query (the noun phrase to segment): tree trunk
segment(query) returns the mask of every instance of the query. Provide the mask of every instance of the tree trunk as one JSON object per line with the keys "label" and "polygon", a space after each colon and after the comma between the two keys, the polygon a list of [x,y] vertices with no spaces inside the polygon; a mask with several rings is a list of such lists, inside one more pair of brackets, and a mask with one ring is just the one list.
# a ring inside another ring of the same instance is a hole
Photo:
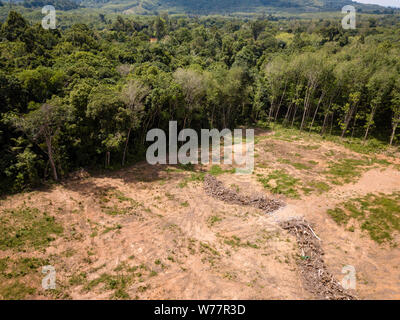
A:
{"label": "tree trunk", "polygon": [[300,128],[300,132],[303,129],[306,117],[307,112],[309,111],[310,101],[311,96],[315,88],[313,83],[310,79],[309,81],[308,87],[307,89],[305,98],[304,103],[304,108],[302,120]]}
{"label": "tree trunk", "polygon": [[326,114],[325,112],[323,124],[321,130],[320,134],[323,136],[325,133],[326,122],[328,117],[328,111]]}
{"label": "tree trunk", "polygon": [[324,93],[322,93],[319,100],[315,111],[313,117],[310,127],[309,132],[310,135],[311,133],[311,132],[313,125],[315,121],[316,116],[318,112],[320,104],[324,95]]}
{"label": "tree trunk", "polygon": [[274,121],[275,121],[276,123],[277,119],[280,109],[282,103],[285,95],[286,94],[287,80],[285,82],[284,90],[282,96],[278,105],[277,110],[276,112]]}
{"label": "tree trunk", "polygon": [[292,107],[293,103],[290,103],[290,104],[285,115],[285,117],[283,123],[284,124],[286,124],[288,122]]}
{"label": "tree trunk", "polygon": [[366,141],[368,136],[369,130],[371,125],[369,123],[368,126],[367,126],[363,140],[364,144]]}
{"label": "tree trunk", "polygon": [[354,111],[356,108],[356,106],[352,106],[347,113],[345,117],[345,125],[343,129],[341,134],[341,138],[343,138],[347,130],[351,120],[353,116]]}
{"label": "tree trunk", "polygon": [[322,137],[325,133],[326,129],[326,124],[328,119],[329,113],[330,115],[331,99],[328,107],[328,108],[325,113],[324,118],[323,125],[321,131],[320,135],[321,133]]}
{"label": "tree trunk", "polygon": [[127,135],[125,146],[123,154],[122,162],[122,166],[126,165],[125,164],[126,154],[128,146],[128,144],[130,136],[131,130],[133,128],[129,128]]}
{"label": "tree trunk", "polygon": [[390,145],[391,147],[394,139],[395,134],[398,124],[400,121],[400,115],[399,117],[395,123],[393,124],[393,128],[390,140]]}
{"label": "tree trunk", "polygon": [[332,135],[333,125],[334,115],[334,111],[331,116],[330,131],[330,133],[328,134]]}
{"label": "tree trunk", "polygon": [[356,107],[354,118],[352,131],[351,138],[355,137],[354,136],[356,126],[357,118],[357,109]]}
{"label": "tree trunk", "polygon": [[291,124],[291,127],[293,127],[297,111],[298,107],[297,101],[295,107],[295,108]]}
{"label": "tree trunk", "polygon": [[272,117],[272,115],[274,108],[274,97],[271,102],[269,113],[268,117],[268,121],[270,121]]}
{"label": "tree trunk", "polygon": [[55,181],[58,181],[58,178],[57,171],[53,157],[53,152],[52,148],[51,137],[46,137],[46,145],[47,145],[49,161],[53,172],[53,176]]}
{"label": "tree trunk", "polygon": [[105,166],[108,167],[110,166],[110,151],[106,151]]}
{"label": "tree trunk", "polygon": [[367,139],[368,135],[374,116],[377,108],[377,104],[376,106],[374,106],[371,112],[370,118],[368,122],[368,123],[364,137],[364,143]]}

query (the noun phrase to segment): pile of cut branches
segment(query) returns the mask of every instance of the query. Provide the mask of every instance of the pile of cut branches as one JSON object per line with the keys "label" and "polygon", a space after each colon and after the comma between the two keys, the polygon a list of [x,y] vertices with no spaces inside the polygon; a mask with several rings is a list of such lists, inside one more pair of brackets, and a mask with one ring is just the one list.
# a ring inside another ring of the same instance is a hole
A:
{"label": "pile of cut branches", "polygon": [[291,219],[280,223],[280,226],[296,237],[301,254],[299,262],[302,278],[305,289],[315,295],[318,299],[337,300],[353,300],[358,298],[346,291],[327,269],[327,268],[323,259],[324,252],[320,244],[320,240],[313,230],[309,223],[303,219]]}
{"label": "pile of cut branches", "polygon": [[237,192],[231,189],[225,187],[222,182],[218,180],[213,176],[208,174],[204,179],[204,188],[207,194],[215,198],[220,200],[231,204],[235,204],[247,206],[252,206],[262,210],[266,213],[272,212],[278,209],[284,205],[282,202],[274,199],[269,199],[263,196],[250,197],[238,194]]}

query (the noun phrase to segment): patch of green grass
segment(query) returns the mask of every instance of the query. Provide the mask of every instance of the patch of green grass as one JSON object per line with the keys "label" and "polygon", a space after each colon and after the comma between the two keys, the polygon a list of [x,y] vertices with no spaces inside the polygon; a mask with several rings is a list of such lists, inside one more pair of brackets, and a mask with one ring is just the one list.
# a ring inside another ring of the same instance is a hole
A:
{"label": "patch of green grass", "polygon": [[158,275],[158,273],[156,271],[152,270],[149,275],[149,277],[153,277]]}
{"label": "patch of green grass", "polygon": [[118,206],[114,205],[113,207],[109,207],[105,209],[105,213],[112,216],[125,215],[129,213],[129,210],[125,208],[119,208]]}
{"label": "patch of green grass", "polygon": [[233,237],[224,240],[224,243],[233,247],[249,247],[255,249],[259,249],[259,246],[256,244],[249,242],[251,241],[242,242],[240,238],[236,236],[231,236]]}
{"label": "patch of green grass", "polygon": [[212,216],[208,219],[208,223],[210,227],[214,226],[216,223],[222,221],[222,218],[218,217],[220,216],[215,215],[213,216]]}
{"label": "patch of green grass", "polygon": [[114,230],[118,230],[122,229],[122,226],[118,224],[117,224],[113,226],[107,226],[102,232],[102,234],[105,234],[109,232]]}
{"label": "patch of green grass", "polygon": [[19,276],[23,276],[34,273],[38,271],[40,267],[50,264],[47,260],[38,258],[19,258],[15,263],[15,267],[12,272],[12,273],[14,277]]}
{"label": "patch of green grass", "polygon": [[275,132],[273,136],[271,136],[275,139],[284,141],[288,142],[292,142],[299,139],[300,134],[301,134],[299,130],[291,128],[287,128],[282,126],[278,124],[276,124],[273,129]]}
{"label": "patch of green grass", "polygon": [[332,157],[336,155],[335,151],[331,150],[328,151],[323,154],[327,157]]}
{"label": "patch of green grass", "polygon": [[186,177],[180,182],[178,186],[181,188],[183,188],[187,186],[189,182],[193,182],[200,181],[200,182],[204,181],[205,173],[203,172],[200,172],[196,173],[192,173],[190,177]]}
{"label": "patch of green grass", "polygon": [[327,212],[333,219],[337,224],[342,225],[346,225],[350,218],[345,212],[343,209],[339,208],[334,208],[336,209],[329,209]]}
{"label": "patch of green grass", "polygon": [[29,287],[23,283],[22,283],[18,281],[14,281],[13,283],[6,285],[0,286],[0,298],[6,300],[22,300],[35,293],[37,289]]}
{"label": "patch of green grass", "polygon": [[309,150],[316,150],[320,148],[320,146],[318,145],[305,145],[301,146],[302,149]]}
{"label": "patch of green grass", "polygon": [[41,267],[49,264],[49,261],[41,258],[21,257],[14,260],[8,257],[0,259],[0,299],[15,300],[25,299],[36,292],[37,290],[25,284],[28,279],[30,283],[34,277],[41,274]]}
{"label": "patch of green grass", "polygon": [[281,163],[288,164],[299,170],[304,170],[311,169],[311,167],[305,164],[297,162],[292,162],[291,160],[287,159],[280,158],[280,159],[276,160]]}
{"label": "patch of green grass", "polygon": [[240,238],[236,236],[232,236],[231,238],[227,239],[224,240],[224,243],[233,247],[239,247],[241,244],[241,240]]}
{"label": "patch of green grass", "polygon": [[40,267],[49,264],[48,260],[37,258],[19,258],[15,260],[12,260],[8,257],[0,260],[0,276],[8,279],[13,278],[17,278],[27,276],[25,275],[36,273]]}
{"label": "patch of green grass", "polygon": [[257,164],[256,167],[259,168],[264,168],[262,169],[270,168],[270,165],[264,162],[263,163]]}
{"label": "patch of green grass", "polygon": [[282,194],[291,198],[299,198],[300,196],[299,191],[298,193],[297,186],[299,185],[300,179],[295,178],[287,173],[285,170],[275,170],[266,177],[261,176],[257,180],[262,183],[264,187],[268,189],[272,192],[276,194]]}
{"label": "patch of green grass", "polygon": [[386,167],[387,166],[391,165],[392,163],[389,161],[385,159],[381,159],[373,158],[372,160],[373,162]]}
{"label": "patch of green grass", "polygon": [[[101,207],[104,212],[109,215],[113,216],[130,214],[135,213],[135,209],[142,205],[142,204],[133,199],[128,197],[124,195],[121,191],[112,189],[114,190],[106,190],[101,193],[100,202],[104,204]],[[110,203],[112,199],[115,199],[125,207],[122,208],[114,202],[114,204],[110,205],[106,205],[106,203]],[[126,206],[126,203],[129,203],[129,207]]]}
{"label": "patch of green grass", "polygon": [[186,201],[179,204],[183,207],[189,207],[189,203]]}
{"label": "patch of green grass", "polygon": [[378,140],[374,138],[369,138],[365,143],[360,139],[356,139],[346,140],[341,143],[347,148],[355,152],[363,154],[370,154],[381,153],[387,149],[388,148],[388,144]]}
{"label": "patch of green grass", "polygon": [[372,162],[366,159],[341,159],[337,161],[330,163],[327,171],[326,172],[330,181],[334,184],[340,185],[347,183],[354,182],[355,178],[360,177],[363,171],[364,167],[372,165]]}
{"label": "patch of green grass", "polygon": [[203,242],[200,242],[200,252],[202,253],[207,251],[208,252],[213,254],[214,255],[219,256],[219,252],[208,244]]}
{"label": "patch of green grass", "polygon": [[79,285],[83,285],[86,282],[87,278],[87,274],[84,272],[79,272],[81,273],[76,273],[72,275],[72,276],[69,280],[69,284],[73,286]]}
{"label": "patch of green grass", "polygon": [[248,240],[245,245],[248,247],[256,249],[259,249],[259,246],[256,244],[249,242]]}
{"label": "patch of green grass", "polygon": [[316,191],[320,194],[321,194],[330,190],[331,188],[327,183],[320,181],[312,181],[307,184],[307,185],[311,190],[312,191]]}
{"label": "patch of green grass", "polygon": [[223,278],[225,278],[229,280],[233,280],[236,279],[236,275],[229,272],[225,272],[227,273],[224,273]]}
{"label": "patch of green grass", "polygon": [[9,258],[8,257],[0,259],[0,274],[3,274],[6,270],[8,266],[9,262]]}
{"label": "patch of green grass", "polygon": [[202,172],[191,173],[190,177],[186,177],[178,184],[179,188],[183,188],[187,187],[187,186],[189,182],[204,181],[204,176],[207,175],[203,172]]}
{"label": "patch of green grass", "polygon": [[235,169],[234,168],[229,170],[224,170],[218,165],[214,165],[210,168],[209,173],[210,174],[214,176],[220,175],[226,173],[235,173]]}
{"label": "patch of green grass", "polygon": [[359,222],[361,229],[367,231],[372,239],[378,243],[389,242],[393,243],[393,232],[400,232],[400,193],[396,192],[389,195],[381,194],[377,195],[371,194],[366,195],[365,197],[352,199],[339,205],[334,209],[327,212],[338,224],[345,226],[351,219]]}
{"label": "patch of green grass", "polygon": [[120,202],[133,202],[135,201],[131,198],[125,196],[122,192],[118,190],[114,190],[114,195],[119,201]]}
{"label": "patch of green grass", "polygon": [[[275,131],[275,134],[271,137],[275,139],[291,142],[297,140],[312,141],[314,145],[309,146],[305,146],[305,148],[310,150],[317,149],[316,143],[320,142],[324,140],[330,141],[335,143],[355,152],[362,154],[373,154],[385,152],[388,148],[388,144],[373,137],[364,142],[362,138],[347,138],[341,139],[340,136],[334,135],[327,135],[321,136],[320,134],[313,132],[310,134],[303,132],[296,128],[288,128],[280,124],[274,124],[273,130]],[[332,154],[327,156],[334,156]]]}
{"label": "patch of green grass", "polygon": [[150,288],[149,284],[148,286],[139,286],[137,290],[138,290],[138,292],[142,293],[149,289]]}
{"label": "patch of green grass", "polygon": [[105,290],[113,290],[114,292],[111,298],[116,299],[129,299],[130,297],[126,290],[131,283],[133,279],[131,275],[121,275],[123,274],[113,275],[103,273],[101,276],[91,281],[85,285],[84,290],[87,292],[92,290],[99,285],[103,284]]}
{"label": "patch of green grass", "polygon": [[32,247],[36,249],[42,248],[48,246],[51,241],[55,240],[55,236],[62,234],[63,228],[60,224],[56,222],[54,217],[50,216],[46,212],[42,212],[35,208],[23,207],[16,209],[3,210],[0,216],[0,249],[3,250],[12,249],[22,251]]}

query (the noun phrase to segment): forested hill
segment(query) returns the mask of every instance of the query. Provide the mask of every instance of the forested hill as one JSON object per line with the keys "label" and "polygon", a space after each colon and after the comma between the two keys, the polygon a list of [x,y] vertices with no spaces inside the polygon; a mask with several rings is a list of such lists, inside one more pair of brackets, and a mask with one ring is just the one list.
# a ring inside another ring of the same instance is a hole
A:
{"label": "forested hill", "polygon": [[300,10],[308,11],[306,10],[337,9],[341,8],[345,5],[353,2],[350,0],[277,0],[160,0],[159,3],[171,7],[181,8],[188,12],[200,11],[207,12],[243,11],[247,11],[255,8],[270,7],[282,8],[286,9],[293,8]]}
{"label": "forested hill", "polygon": [[99,6],[113,10],[126,10],[130,13],[143,14],[151,14],[158,13],[162,11],[170,13],[205,14],[220,14],[243,13],[268,12],[290,12],[295,13],[308,12],[335,11],[340,10],[344,6],[350,4],[355,6],[362,11],[373,11],[377,12],[387,10],[391,10],[375,5],[367,5],[355,3],[351,0],[83,0],[82,4],[86,6]]}

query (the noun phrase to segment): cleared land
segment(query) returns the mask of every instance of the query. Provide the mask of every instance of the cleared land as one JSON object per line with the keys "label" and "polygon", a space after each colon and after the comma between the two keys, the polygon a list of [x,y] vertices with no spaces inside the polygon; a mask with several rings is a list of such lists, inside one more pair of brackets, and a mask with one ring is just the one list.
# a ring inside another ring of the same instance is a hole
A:
{"label": "cleared land", "polygon": [[[316,135],[276,127],[273,131],[258,130],[256,140],[256,169],[253,175],[235,175],[229,166],[151,166],[143,162],[121,171],[104,174],[83,175],[44,189],[7,197],[1,200],[0,231],[0,298],[75,299],[310,299],[322,298],[306,286],[301,276],[303,256],[295,235],[282,227],[283,222],[292,218],[306,219],[318,237],[326,269],[338,282],[343,278],[342,267],[350,264],[356,268],[357,288],[352,294],[361,299],[400,299],[400,235],[400,161],[395,149],[362,154],[357,144],[323,140]],[[227,201],[212,195],[202,181],[209,173],[229,189]],[[44,291],[41,286],[43,265],[53,265],[57,273],[57,289]],[[286,204],[275,211],[267,213],[259,203],[259,196]],[[258,205],[247,205],[255,198]]]}

